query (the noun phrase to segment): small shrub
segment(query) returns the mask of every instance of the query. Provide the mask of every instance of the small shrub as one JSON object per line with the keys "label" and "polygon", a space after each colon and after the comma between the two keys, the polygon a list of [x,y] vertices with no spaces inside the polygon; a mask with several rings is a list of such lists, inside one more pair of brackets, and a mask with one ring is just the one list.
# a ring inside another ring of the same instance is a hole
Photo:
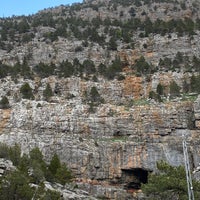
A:
{"label": "small shrub", "polygon": [[24,83],[21,87],[20,90],[21,95],[22,93],[22,98],[27,99],[34,99],[33,92],[32,94],[32,89],[28,83]]}
{"label": "small shrub", "polygon": [[53,92],[49,83],[46,85],[45,91],[44,89],[43,94],[44,98],[46,101],[50,101],[48,100],[52,97],[50,96],[53,96]]}
{"label": "small shrub", "polygon": [[171,97],[176,97],[180,95],[180,88],[175,81],[172,81],[170,84],[170,93]]}
{"label": "small shrub", "polygon": [[8,98],[5,96],[3,96],[0,102],[0,109],[8,109],[10,107]]}

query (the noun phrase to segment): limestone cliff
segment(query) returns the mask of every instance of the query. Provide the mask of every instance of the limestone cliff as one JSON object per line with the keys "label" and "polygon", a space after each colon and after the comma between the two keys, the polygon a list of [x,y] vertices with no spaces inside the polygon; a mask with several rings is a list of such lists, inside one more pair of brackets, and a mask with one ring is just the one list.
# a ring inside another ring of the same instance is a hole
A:
{"label": "limestone cliff", "polygon": [[191,167],[194,171],[200,162],[199,136],[200,132],[200,98],[199,94],[200,50],[199,38],[200,34],[199,1],[169,1],[164,0],[138,1],[87,0],[83,3],[70,6],[62,6],[42,11],[32,16],[0,19],[0,91],[1,95],[0,106],[0,141],[9,145],[20,144],[23,153],[27,153],[34,147],[39,147],[45,156],[46,161],[50,161],[52,154],[57,153],[62,161],[66,163],[75,175],[75,181],[79,188],[89,192],[84,197],[91,194],[97,198],[106,198],[115,200],[134,199],[142,196],[140,189],[141,184],[148,182],[148,173],[156,171],[156,161],[163,160],[174,166],[183,165],[182,138],[186,136],[188,145]]}
{"label": "limestone cliff", "polygon": [[[89,112],[89,106],[84,103],[83,97],[80,96],[81,92],[90,87],[90,83],[83,82],[78,78],[73,78],[64,80],[60,82],[62,94],[74,93],[73,99],[65,99],[63,95],[52,102],[48,102],[41,100],[22,100],[19,102],[10,99],[11,108],[7,109],[1,110],[1,120],[0,127],[1,131],[0,140],[11,145],[18,143],[21,145],[23,152],[27,152],[37,145],[42,151],[48,161],[52,154],[56,152],[60,157],[73,171],[80,185],[90,184],[95,185],[121,185],[122,188],[139,188],[140,183],[146,181],[148,172],[156,170],[156,161],[163,159],[175,166],[183,164],[182,139],[183,134],[187,135],[188,139],[191,162],[193,168],[197,167],[200,161],[198,144],[199,140],[199,125],[200,99],[198,98],[194,103],[189,101],[167,101],[163,103],[158,103],[149,101],[142,105],[133,105],[129,106],[107,103],[102,104],[96,108],[96,113]],[[108,82],[99,86],[106,101],[115,102],[117,94],[123,93],[122,87],[126,83],[120,82],[121,86]],[[17,91],[18,84],[14,85],[10,82],[13,88],[13,91]],[[52,85],[59,80],[53,79],[48,79]],[[6,93],[7,87],[7,80],[2,88]],[[113,190],[110,189],[111,193],[104,191],[107,196],[112,195]],[[94,188],[90,189],[95,193]],[[33,82],[33,87],[35,87],[35,82]],[[113,90],[108,90],[110,86]],[[110,95],[110,91],[115,92]]]}

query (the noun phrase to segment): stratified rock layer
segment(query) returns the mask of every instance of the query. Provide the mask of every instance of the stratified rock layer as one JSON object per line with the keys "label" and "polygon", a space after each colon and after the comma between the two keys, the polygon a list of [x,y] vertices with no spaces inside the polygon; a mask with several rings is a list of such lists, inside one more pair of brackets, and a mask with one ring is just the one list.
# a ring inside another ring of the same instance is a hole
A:
{"label": "stratified rock layer", "polygon": [[[103,104],[97,108],[96,113],[88,113],[86,105],[82,104],[75,100],[67,102],[53,103],[48,103],[40,100],[40,107],[37,101],[22,100],[20,103],[13,104],[12,108],[7,110],[1,110],[1,118],[0,129],[1,131],[0,140],[11,145],[18,143],[21,145],[23,152],[27,152],[35,146],[39,146],[48,161],[55,151],[60,157],[73,171],[76,177],[84,181],[89,180],[106,181],[110,183],[116,184],[120,183],[125,185],[128,184],[127,178],[122,177],[129,176],[128,171],[136,169],[141,169],[149,171],[156,171],[156,161],[163,159],[175,166],[183,164],[182,139],[183,135],[186,135],[190,144],[189,149],[193,166],[197,166],[200,161],[199,154],[200,150],[198,145],[200,132],[198,128],[200,108],[200,97],[194,104],[186,101],[182,102],[169,102],[158,104],[154,104],[139,106],[131,106],[128,111],[124,106],[115,106],[108,104]],[[109,113],[112,109],[112,115]]]}

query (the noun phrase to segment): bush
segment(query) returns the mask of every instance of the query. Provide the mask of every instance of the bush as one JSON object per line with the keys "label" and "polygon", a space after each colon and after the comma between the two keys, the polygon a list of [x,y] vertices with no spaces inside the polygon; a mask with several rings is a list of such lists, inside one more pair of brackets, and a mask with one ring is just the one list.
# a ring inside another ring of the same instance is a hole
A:
{"label": "bush", "polygon": [[173,81],[171,82],[169,88],[170,86],[170,93],[171,97],[176,97],[180,95],[180,88],[175,81]]}
{"label": "bush", "polygon": [[162,100],[159,94],[155,93],[154,91],[150,91],[149,94],[149,98],[152,99],[153,99],[159,102],[162,102]]}
{"label": "bush", "polygon": [[43,93],[44,99],[47,101],[49,101],[50,97],[53,96],[53,92],[49,83],[46,85],[45,91],[44,89]]}
{"label": "bush", "polygon": [[84,72],[88,75],[95,74],[96,73],[96,69],[93,61],[88,59],[86,60],[84,60],[83,65]]}
{"label": "bush", "polygon": [[28,83],[24,83],[21,87],[20,90],[21,95],[22,93],[22,98],[27,99],[34,99],[33,92],[32,94],[32,89]]}
{"label": "bush", "polygon": [[150,74],[152,71],[152,69],[150,65],[148,64],[143,56],[141,56],[136,62],[134,66],[132,67],[136,70],[136,74],[140,76]]}
{"label": "bush", "polygon": [[115,78],[115,76],[119,74],[121,71],[122,73],[123,65],[123,64],[121,60],[119,59],[121,58],[116,57],[112,64],[107,68],[105,73],[104,76],[108,79],[110,80]]}
{"label": "bush", "polygon": [[69,77],[73,75],[75,70],[72,64],[67,60],[65,61],[63,61],[59,66],[58,72],[60,77]]}
{"label": "bush", "polygon": [[163,95],[164,94],[164,90],[163,86],[159,83],[157,86],[156,92],[160,95]]}
{"label": "bush", "polygon": [[37,75],[43,78],[48,77],[52,75],[54,75],[55,66],[52,62],[51,64],[46,64],[41,62],[32,69],[37,73]]}
{"label": "bush", "polygon": [[3,96],[0,102],[0,109],[8,109],[10,107],[8,98],[5,96]]}
{"label": "bush", "polygon": [[199,94],[200,92],[200,86],[199,88],[200,84],[200,75],[196,76],[193,75],[191,78],[190,82],[191,92],[194,92]]}
{"label": "bush", "polygon": [[97,105],[104,102],[103,98],[101,97],[96,87],[94,86],[93,86],[90,91],[89,98],[90,101],[97,104]]}

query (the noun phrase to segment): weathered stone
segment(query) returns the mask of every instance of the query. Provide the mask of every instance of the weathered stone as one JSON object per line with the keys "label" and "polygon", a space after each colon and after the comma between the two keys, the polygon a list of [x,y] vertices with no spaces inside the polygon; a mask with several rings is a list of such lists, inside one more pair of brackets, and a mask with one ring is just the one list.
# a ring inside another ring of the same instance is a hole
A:
{"label": "weathered stone", "polygon": [[10,160],[7,160],[3,158],[0,158],[0,176],[1,176],[7,171],[11,171],[16,170],[16,168]]}

